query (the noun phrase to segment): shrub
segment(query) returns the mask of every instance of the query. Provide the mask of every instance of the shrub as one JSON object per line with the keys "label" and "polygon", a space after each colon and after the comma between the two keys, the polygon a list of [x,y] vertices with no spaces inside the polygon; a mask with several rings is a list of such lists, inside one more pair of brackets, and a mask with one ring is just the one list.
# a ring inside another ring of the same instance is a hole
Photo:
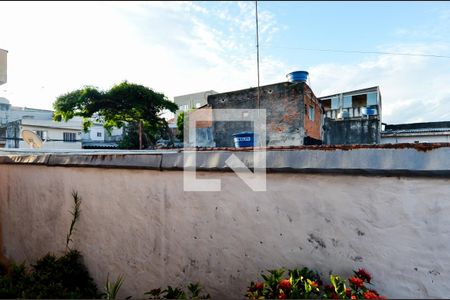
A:
{"label": "shrub", "polygon": [[169,286],[165,289],[161,291],[161,288],[154,289],[144,294],[150,296],[148,299],[209,299],[210,295],[208,294],[204,295],[200,295],[202,289],[199,283],[192,283],[187,286],[189,293],[187,293],[178,287],[172,288],[174,287]]}
{"label": "shrub", "polygon": [[365,284],[370,284],[371,276],[366,270],[362,269],[354,271],[355,275],[349,278],[349,287],[347,287],[346,282],[338,276],[334,275],[330,275],[330,279],[331,285],[324,285],[318,273],[307,268],[288,270],[288,277],[285,278],[285,269],[269,270],[267,274],[262,274],[263,282],[251,282],[249,287],[245,296],[250,299],[312,299],[316,298],[331,299],[385,299],[381,296],[375,290],[367,288]]}
{"label": "shrub", "polygon": [[70,249],[70,242],[72,242],[72,236],[75,231],[75,225],[80,216],[80,211],[81,199],[75,191],[72,194],[74,202],[73,212],[71,210],[72,219],[69,231],[66,237],[66,254],[58,258],[52,254],[48,254],[40,259],[27,271],[24,264],[18,265],[13,263],[7,272],[0,276],[0,298],[95,298],[99,297],[97,288],[87,269],[83,263],[82,255],[76,250]]}
{"label": "shrub", "polygon": [[95,298],[99,296],[96,286],[83,263],[81,254],[77,250],[72,250],[60,258],[56,258],[54,255],[48,254],[38,260],[35,264],[31,266],[31,270],[27,272],[24,265],[13,265],[9,273],[0,277],[0,298],[32,298],[39,299],[46,298],[50,299],[61,298]]}

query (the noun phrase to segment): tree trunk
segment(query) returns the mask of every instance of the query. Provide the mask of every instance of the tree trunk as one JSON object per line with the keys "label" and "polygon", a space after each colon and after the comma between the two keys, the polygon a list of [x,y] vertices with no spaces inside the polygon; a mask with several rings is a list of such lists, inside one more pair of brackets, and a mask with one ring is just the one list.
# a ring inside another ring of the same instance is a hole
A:
{"label": "tree trunk", "polygon": [[142,122],[143,121],[139,120],[139,149],[140,151],[143,147],[142,142]]}

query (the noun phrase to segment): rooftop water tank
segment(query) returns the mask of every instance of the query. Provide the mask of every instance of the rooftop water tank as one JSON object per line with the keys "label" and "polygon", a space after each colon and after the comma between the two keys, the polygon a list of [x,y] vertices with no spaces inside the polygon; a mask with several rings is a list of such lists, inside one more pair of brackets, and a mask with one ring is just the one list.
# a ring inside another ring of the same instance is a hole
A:
{"label": "rooftop water tank", "polygon": [[309,74],[307,71],[295,71],[286,75],[286,78],[287,76],[289,82],[296,82],[294,83],[302,82],[306,82]]}
{"label": "rooftop water tank", "polygon": [[372,116],[377,114],[376,109],[374,108],[366,107],[362,107],[361,110],[361,114],[367,116]]}

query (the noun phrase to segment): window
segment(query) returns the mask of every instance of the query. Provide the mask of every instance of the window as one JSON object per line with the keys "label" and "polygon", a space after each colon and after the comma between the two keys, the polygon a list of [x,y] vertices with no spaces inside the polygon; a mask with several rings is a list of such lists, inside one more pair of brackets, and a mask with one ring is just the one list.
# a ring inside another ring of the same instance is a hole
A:
{"label": "window", "polygon": [[75,133],[67,132],[63,132],[63,141],[66,142],[76,142],[76,135]]}
{"label": "window", "polygon": [[195,107],[198,108],[201,106],[201,103],[196,103]]}
{"label": "window", "polygon": [[40,130],[36,130],[36,135],[38,135],[42,141],[43,140],[46,138],[46,131]]}
{"label": "window", "polygon": [[339,104],[339,99],[338,97],[335,97],[331,98],[331,109],[339,109],[340,105]]}
{"label": "window", "polygon": [[343,99],[343,108],[348,108],[352,107],[352,96],[344,96]]}
{"label": "window", "polygon": [[102,137],[102,133],[101,132],[97,132],[97,137]]}
{"label": "window", "polygon": [[367,105],[369,106],[373,105],[377,105],[377,94],[376,92],[372,92],[367,94]]}
{"label": "window", "polygon": [[180,110],[185,111],[186,111],[190,108],[189,107],[188,105],[181,105],[180,108]]}
{"label": "window", "polygon": [[315,117],[314,111],[314,107],[310,105],[309,108],[309,117],[311,121],[314,121]]}

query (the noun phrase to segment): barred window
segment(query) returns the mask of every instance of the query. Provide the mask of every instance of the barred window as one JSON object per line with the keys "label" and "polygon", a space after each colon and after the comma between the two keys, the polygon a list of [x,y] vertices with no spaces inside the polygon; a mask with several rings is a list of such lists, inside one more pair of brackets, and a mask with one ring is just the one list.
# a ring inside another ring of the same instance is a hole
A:
{"label": "barred window", "polygon": [[76,133],[66,132],[64,132],[63,135],[63,141],[66,142],[75,142],[76,140]]}

